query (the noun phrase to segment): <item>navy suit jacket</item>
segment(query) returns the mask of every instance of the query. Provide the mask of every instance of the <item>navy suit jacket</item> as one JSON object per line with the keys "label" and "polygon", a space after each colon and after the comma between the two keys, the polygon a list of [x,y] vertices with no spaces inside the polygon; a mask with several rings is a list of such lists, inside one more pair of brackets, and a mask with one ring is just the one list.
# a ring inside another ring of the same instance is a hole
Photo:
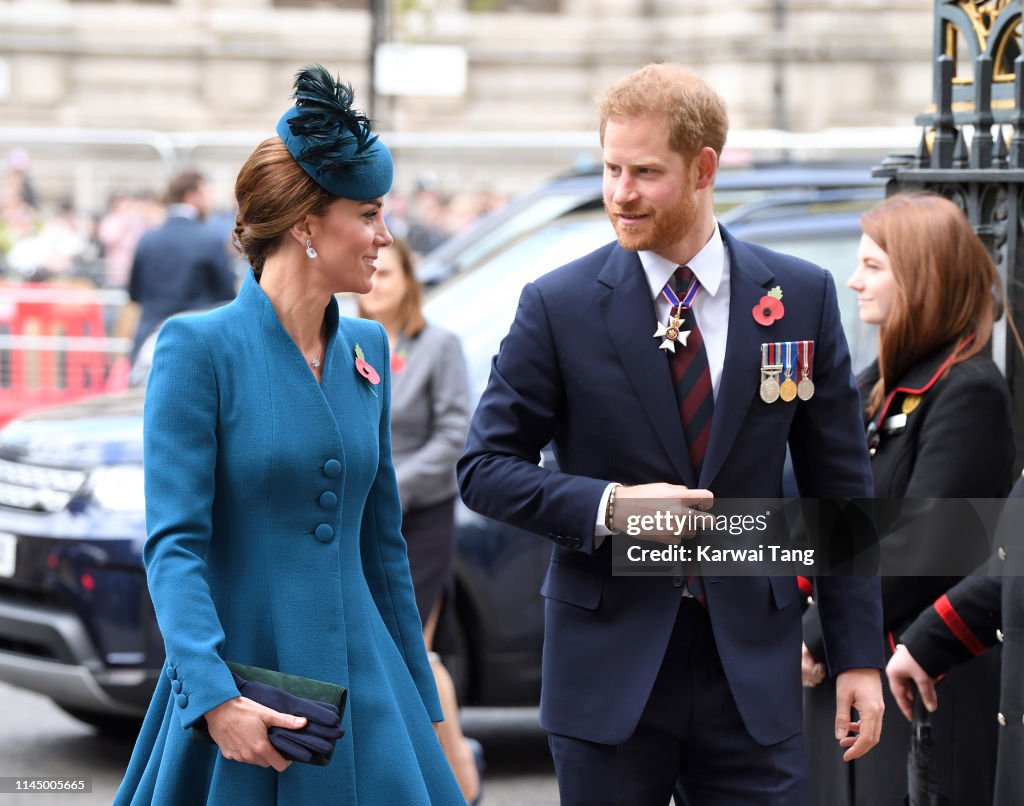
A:
{"label": "navy suit jacket", "polygon": [[138,244],[133,261],[128,290],[130,299],[142,307],[135,339],[134,354],[149,335],[168,317],[176,313],[203,309],[232,299],[236,292],[236,278],[224,239],[202,221],[181,216],[171,216],[161,225],[145,233]]}
{"label": "navy suit jacket", "polygon": [[[495,359],[489,383],[476,412],[458,474],[464,500],[473,510],[550,538],[555,544],[542,592],[546,596],[541,725],[551,732],[609,744],[621,743],[633,733],[655,681],[679,608],[680,590],[667,578],[612,576],[609,539],[594,550],[595,519],[603,491],[610,481],[632,484],[669,482],[711,489],[718,498],[781,497],[787,440],[803,497],[870,498],[871,476],[855,385],[831,276],[818,266],[731,238],[722,228],[731,263],[731,297],[726,355],[707,452],[699,480],[690,465],[666,356],[652,335],[657,325],[649,288],[638,256],[612,243],[525,286],[514,322]],[[709,612],[723,668],[748,731],[759,743],[772,744],[800,732],[801,725],[800,652],[800,604],[795,579],[789,576],[705,577]],[[817,589],[830,671],[883,666],[878,580],[872,577],[820,578]],[[815,396],[807,402],[765,404],[759,397],[761,342],[813,339]],[[781,286],[786,315],[767,328],[755,323],[751,309],[775,285]],[[540,451],[553,441],[559,470],[538,466]]]}

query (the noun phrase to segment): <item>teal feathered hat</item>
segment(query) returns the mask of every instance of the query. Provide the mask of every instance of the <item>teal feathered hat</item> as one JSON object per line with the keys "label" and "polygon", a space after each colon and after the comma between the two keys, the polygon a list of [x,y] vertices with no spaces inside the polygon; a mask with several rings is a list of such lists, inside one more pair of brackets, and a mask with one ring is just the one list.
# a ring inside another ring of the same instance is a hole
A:
{"label": "teal feathered hat", "polygon": [[295,78],[294,106],[284,113],[277,124],[276,130],[291,154],[307,174],[323,189],[336,196],[359,201],[379,198],[389,191],[393,177],[393,161],[389,150],[371,131],[371,120],[353,108],[354,94],[351,86],[339,83],[323,66],[313,65],[300,71]]}

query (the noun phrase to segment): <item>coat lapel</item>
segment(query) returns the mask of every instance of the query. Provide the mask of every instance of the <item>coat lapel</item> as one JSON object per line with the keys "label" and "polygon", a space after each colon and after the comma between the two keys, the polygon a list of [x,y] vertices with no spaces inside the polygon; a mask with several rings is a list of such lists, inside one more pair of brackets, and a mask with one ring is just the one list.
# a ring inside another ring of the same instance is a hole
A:
{"label": "coat lapel", "polygon": [[730,258],[730,290],[729,319],[725,360],[715,407],[708,447],[699,482],[701,488],[709,488],[729,454],[760,382],[760,345],[763,340],[762,328],[753,320],[752,309],[774,280],[774,275],[747,246],[733,238],[723,227],[721,231]]}
{"label": "coat lapel", "polygon": [[666,356],[652,336],[656,327],[654,308],[645,274],[637,256],[615,246],[597,278],[604,287],[598,302],[608,334],[634,391],[680,478],[687,486],[694,486],[696,481],[689,460]]}

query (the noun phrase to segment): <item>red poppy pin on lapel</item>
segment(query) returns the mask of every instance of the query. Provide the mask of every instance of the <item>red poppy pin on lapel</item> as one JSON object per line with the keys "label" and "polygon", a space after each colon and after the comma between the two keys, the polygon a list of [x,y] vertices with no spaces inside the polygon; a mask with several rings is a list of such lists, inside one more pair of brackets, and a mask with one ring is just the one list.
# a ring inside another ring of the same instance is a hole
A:
{"label": "red poppy pin on lapel", "polygon": [[372,393],[376,396],[376,392],[372,388],[380,383],[380,377],[376,370],[366,361],[361,347],[357,343],[354,348],[355,360],[355,368],[358,374],[368,383],[368,387]]}
{"label": "red poppy pin on lapel", "polygon": [[784,307],[781,300],[783,295],[780,286],[775,286],[766,295],[762,296],[758,303],[752,309],[753,318],[759,325],[770,326],[777,320],[784,317]]}

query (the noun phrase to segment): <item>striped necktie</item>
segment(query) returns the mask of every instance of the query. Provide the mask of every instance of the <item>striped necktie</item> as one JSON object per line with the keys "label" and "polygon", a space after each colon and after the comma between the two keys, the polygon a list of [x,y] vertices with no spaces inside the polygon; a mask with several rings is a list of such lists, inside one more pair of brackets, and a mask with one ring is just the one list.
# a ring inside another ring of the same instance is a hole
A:
{"label": "striped necktie", "polygon": [[[695,479],[699,479],[707,448],[714,408],[714,399],[708,360],[703,338],[693,309],[686,311],[686,318],[682,330],[690,330],[685,347],[680,344],[670,359],[670,368],[684,434]],[[684,298],[693,283],[698,282],[689,267],[683,266],[675,272],[674,279],[678,298]],[[686,573],[687,590],[702,606],[707,607],[705,590],[702,578],[694,573]]]}
{"label": "striped necktie", "polygon": [[[682,330],[690,330],[685,347],[680,344],[670,358],[670,368],[682,425],[695,480],[699,478],[708,444],[714,408],[714,399],[709,365],[703,337],[697,323],[693,309],[686,311],[686,318]],[[688,266],[678,268],[674,275],[680,299],[685,296],[692,283],[697,282]]]}

